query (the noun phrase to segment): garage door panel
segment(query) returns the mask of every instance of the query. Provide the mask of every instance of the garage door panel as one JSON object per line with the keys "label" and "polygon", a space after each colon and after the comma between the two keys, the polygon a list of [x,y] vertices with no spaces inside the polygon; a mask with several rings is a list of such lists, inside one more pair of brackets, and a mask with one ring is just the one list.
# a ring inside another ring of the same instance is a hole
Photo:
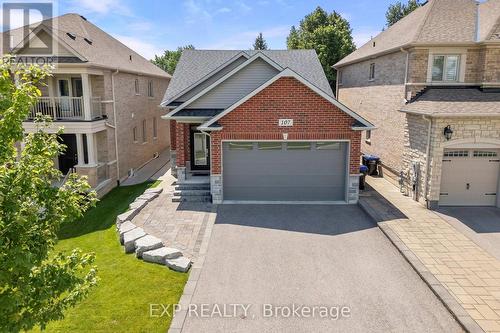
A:
{"label": "garage door panel", "polygon": [[313,144],[311,150],[287,150],[284,143],[281,150],[258,150],[256,142],[251,150],[230,150],[227,142],[223,146],[223,178],[224,200],[253,201],[343,201],[345,197],[345,191],[347,143],[342,143],[339,150],[317,150]]}

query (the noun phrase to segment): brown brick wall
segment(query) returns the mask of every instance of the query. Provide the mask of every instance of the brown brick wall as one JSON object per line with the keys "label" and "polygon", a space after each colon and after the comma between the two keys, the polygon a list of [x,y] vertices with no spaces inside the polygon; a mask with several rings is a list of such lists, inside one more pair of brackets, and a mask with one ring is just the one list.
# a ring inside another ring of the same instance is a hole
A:
{"label": "brown brick wall", "polygon": [[170,120],[170,125],[169,123],[170,129],[170,142],[171,150],[176,150],[177,145],[176,144],[176,132],[177,122],[174,120]]}
{"label": "brown brick wall", "polygon": [[500,83],[500,48],[489,48],[485,49],[484,64],[484,68],[483,81],[489,83]]}
{"label": "brown brick wall", "polygon": [[[351,141],[351,148],[350,173],[355,174],[359,173],[360,140],[361,132],[350,129],[355,120],[294,78],[281,78],[218,121],[225,128],[219,132],[213,132],[211,136],[211,142],[212,174],[221,174],[221,140],[283,140],[283,133],[288,133],[288,140],[330,140],[343,139]],[[294,119],[294,127],[278,127],[278,122],[280,118]]]}
{"label": "brown brick wall", "polygon": [[429,49],[414,49],[409,51],[409,55],[408,74],[407,81],[410,83],[422,83],[427,81],[428,60],[429,54]]}

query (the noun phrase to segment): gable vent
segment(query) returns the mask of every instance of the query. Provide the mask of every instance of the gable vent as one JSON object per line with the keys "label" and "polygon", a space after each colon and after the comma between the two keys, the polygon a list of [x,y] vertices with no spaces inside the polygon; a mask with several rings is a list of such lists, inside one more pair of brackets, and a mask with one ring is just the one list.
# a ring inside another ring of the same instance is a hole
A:
{"label": "gable vent", "polygon": [[129,55],[129,60],[132,61],[132,55]]}
{"label": "gable vent", "polygon": [[76,39],[76,34],[68,32],[67,33],[66,32],[67,36],[74,40]]}
{"label": "gable vent", "polygon": [[94,44],[93,43],[93,41],[85,37],[84,39],[85,41],[86,42],[90,45]]}

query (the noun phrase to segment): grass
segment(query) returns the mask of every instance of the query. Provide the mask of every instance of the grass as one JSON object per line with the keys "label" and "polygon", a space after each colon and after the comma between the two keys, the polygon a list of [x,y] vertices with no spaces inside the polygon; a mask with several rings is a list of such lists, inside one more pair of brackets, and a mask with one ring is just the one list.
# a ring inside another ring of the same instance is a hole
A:
{"label": "grass", "polygon": [[135,258],[133,254],[125,255],[122,248],[119,244],[115,228],[115,219],[117,215],[127,210],[129,204],[147,188],[155,186],[159,182],[150,182],[133,186],[115,188],[98,203],[96,207],[88,211],[80,221],[70,224],[63,225],[60,231],[60,240],[57,245],[56,251],[68,252],[77,247],[87,252],[94,252],[96,256],[96,263],[100,280],[87,299],[74,308],[68,310],[64,319],[50,324],[47,328],[46,332],[166,332],[171,320],[170,316],[156,317],[149,317],[150,304],[176,304],[181,296],[188,274],[174,272],[163,266],[143,262]]}

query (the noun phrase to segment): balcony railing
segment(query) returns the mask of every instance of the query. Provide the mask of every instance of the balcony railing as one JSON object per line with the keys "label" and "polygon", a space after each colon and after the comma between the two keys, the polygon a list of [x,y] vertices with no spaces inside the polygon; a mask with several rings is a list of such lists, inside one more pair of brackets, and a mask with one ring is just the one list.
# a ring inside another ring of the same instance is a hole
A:
{"label": "balcony railing", "polygon": [[102,119],[102,106],[100,97],[92,97],[90,105],[90,117],[85,116],[86,113],[84,109],[83,97],[40,97],[37,102],[32,108],[30,114],[29,119],[34,119],[37,113],[52,117],[54,121],[61,120],[65,120],[69,121],[74,120],[87,120]]}

